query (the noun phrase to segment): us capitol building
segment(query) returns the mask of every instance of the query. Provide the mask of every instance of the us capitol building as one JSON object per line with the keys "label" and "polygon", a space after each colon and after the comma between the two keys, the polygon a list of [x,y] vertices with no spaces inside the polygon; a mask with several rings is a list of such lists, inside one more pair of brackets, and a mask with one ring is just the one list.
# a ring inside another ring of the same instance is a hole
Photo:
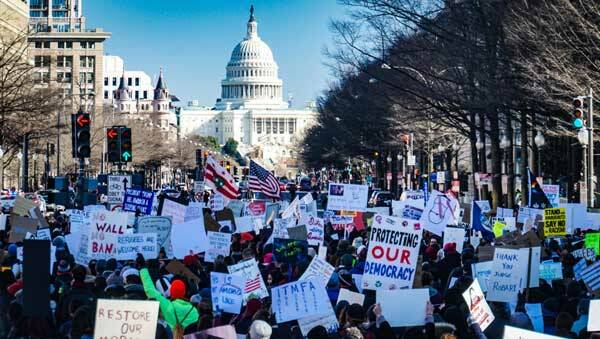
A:
{"label": "us capitol building", "polygon": [[246,37],[234,48],[227,66],[225,79],[221,81],[221,98],[217,99],[214,107],[203,107],[192,101],[180,110],[180,133],[189,137],[193,135],[214,136],[221,145],[231,138],[239,142],[238,150],[242,154],[257,160],[268,168],[275,170],[278,176],[294,176],[298,169],[297,150],[306,130],[316,122],[317,115],[314,103],[309,105],[304,109],[291,109],[289,103],[283,100],[283,82],[278,77],[278,68],[270,48],[258,35],[258,24],[254,16],[254,11],[251,7]]}

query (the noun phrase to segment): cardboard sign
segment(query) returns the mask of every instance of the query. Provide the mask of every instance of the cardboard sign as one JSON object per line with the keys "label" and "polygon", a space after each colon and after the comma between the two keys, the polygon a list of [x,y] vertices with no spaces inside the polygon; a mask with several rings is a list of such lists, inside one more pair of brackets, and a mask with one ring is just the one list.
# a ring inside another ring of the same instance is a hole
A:
{"label": "cardboard sign", "polygon": [[368,252],[364,268],[363,289],[382,290],[408,288],[412,288],[418,258],[422,231],[418,221],[406,219],[387,217],[376,215],[371,229]]}
{"label": "cardboard sign", "polygon": [[228,233],[224,233],[208,231],[207,234],[209,245],[205,255],[205,262],[214,262],[216,258],[220,255],[226,257],[230,255],[230,251],[231,241],[232,234]]}
{"label": "cardboard sign", "polygon": [[277,262],[281,263],[286,262],[293,264],[297,263],[299,261],[306,259],[308,250],[308,242],[305,240],[283,239],[278,238],[274,238],[273,243],[273,254]]}
{"label": "cardboard sign", "polygon": [[166,197],[163,199],[162,206],[160,213],[161,216],[171,216],[173,225],[178,224],[184,223],[186,214],[187,206],[179,203]]}
{"label": "cardboard sign", "polygon": [[269,293],[263,280],[259,270],[257,261],[254,259],[246,260],[227,267],[230,274],[241,276],[245,279],[244,296],[244,300],[246,301],[252,298],[264,298],[269,296]]}
{"label": "cardboard sign", "polygon": [[275,314],[277,324],[310,316],[323,315],[327,314],[327,304],[330,304],[325,288],[317,281],[311,280],[293,282],[272,288],[272,309]]}
{"label": "cardboard sign", "polygon": [[356,303],[362,306],[364,302],[365,296],[364,294],[353,292],[347,289],[346,289],[341,288],[339,293],[337,303],[335,304],[339,304],[342,301],[346,301],[351,305]]}
{"label": "cardboard sign", "polygon": [[461,254],[463,249],[465,238],[465,229],[456,227],[446,227],[444,230],[444,247],[448,243],[456,243],[456,251]]}
{"label": "cardboard sign", "polygon": [[545,237],[558,236],[562,236],[566,235],[566,208],[548,208],[544,210],[544,233]]}
{"label": "cardboard sign", "polygon": [[10,230],[9,243],[15,243],[20,242],[24,240],[27,233],[35,234],[37,230],[38,225],[38,221],[36,219],[15,215],[14,214],[10,216],[11,232]]}
{"label": "cardboard sign", "polygon": [[326,286],[332,275],[335,270],[336,269],[325,260],[325,259],[315,255],[308,267],[299,280],[309,280],[313,279],[316,280],[320,280],[323,286]]}
{"label": "cardboard sign", "polygon": [[211,286],[211,294],[213,311],[218,312],[224,312],[236,314],[239,314],[241,308],[243,303],[243,292],[245,285],[245,281],[243,277],[235,275],[215,272],[210,272]]}
{"label": "cardboard sign", "polygon": [[494,257],[492,275],[488,283],[488,292],[487,299],[491,301],[510,302],[516,302],[518,292],[525,286],[526,275],[528,260],[527,253],[518,249],[496,248],[494,253]]}
{"label": "cardboard sign", "polygon": [[123,201],[123,211],[135,212],[139,210],[142,214],[151,215],[154,196],[154,193],[134,188],[126,188]]}
{"label": "cardboard sign", "polygon": [[159,301],[122,300],[112,299],[98,299],[96,311],[94,334],[94,339],[111,338],[155,338],[158,317],[159,307]]}
{"label": "cardboard sign", "polygon": [[39,228],[48,228],[50,227],[46,219],[41,212],[38,206],[35,206],[35,207],[29,210],[29,213],[30,217],[37,219]]}
{"label": "cardboard sign", "polygon": [[154,259],[158,257],[157,237],[156,233],[138,233],[136,234],[129,234],[119,235],[117,239],[115,255],[117,260],[135,260],[138,253],[142,254],[146,260],[150,259]]}
{"label": "cardboard sign", "polygon": [[326,330],[328,334],[332,334],[337,332],[339,327],[339,322],[336,316],[330,303],[327,304],[328,309],[325,314],[321,315],[311,316],[304,318],[297,319],[302,335],[306,337],[311,329],[317,326],[323,326]]}
{"label": "cardboard sign", "polygon": [[433,191],[426,205],[420,220],[425,229],[441,237],[442,233],[446,226],[450,224],[457,225],[459,220],[460,206],[457,200],[449,194],[444,194],[437,191]]}
{"label": "cardboard sign", "polygon": [[475,279],[469,288],[462,294],[465,301],[470,311],[472,317],[479,325],[483,331],[492,323],[495,318],[486,300],[482,290],[477,279]]}
{"label": "cardboard sign", "polygon": [[18,194],[15,198],[13,206],[11,212],[13,215],[22,216],[29,216],[29,210],[36,207],[35,203],[31,200],[25,198],[19,195]]}
{"label": "cardboard sign", "polygon": [[488,292],[488,286],[492,273],[493,265],[493,261],[484,261],[486,262],[472,263],[472,277],[480,282],[480,287],[483,292]]}
{"label": "cardboard sign", "polygon": [[92,212],[90,236],[88,243],[88,256],[92,259],[108,259],[112,257],[116,254],[116,247],[117,237],[120,235],[126,234],[128,222],[128,214],[121,212],[114,212],[106,210],[99,210]]}
{"label": "cardboard sign", "polygon": [[192,281],[196,284],[199,284],[201,281],[199,277],[195,274],[179,261],[175,260],[171,260],[165,269],[169,272],[175,275],[181,275]]}
{"label": "cardboard sign", "polygon": [[426,306],[429,299],[429,294],[428,289],[424,288],[418,289],[377,290],[376,301],[380,304],[386,315],[386,319],[391,327],[401,327],[420,326],[425,324],[426,310]]}
{"label": "cardboard sign", "polygon": [[171,241],[173,249],[173,253],[176,258],[183,258],[191,252],[196,253],[205,252],[208,248],[208,240],[204,226],[203,219],[197,219],[177,224],[173,224],[171,231]]}
{"label": "cardboard sign", "polygon": [[600,321],[597,320],[600,319],[600,299],[592,299],[594,300],[590,300],[589,313],[588,319],[587,330],[589,332],[600,331]]}
{"label": "cardboard sign", "polygon": [[157,237],[157,247],[159,250],[163,247],[168,258],[172,257],[173,249],[172,250],[171,237],[172,222],[170,216],[143,216],[138,218],[137,227],[138,233],[155,233]]}
{"label": "cardboard sign", "polygon": [[124,197],[126,188],[131,187],[132,179],[130,175],[109,175],[107,181],[108,188],[107,191],[107,200],[108,204],[122,204]]}
{"label": "cardboard sign", "polygon": [[358,211],[362,212],[366,211],[368,196],[368,186],[366,185],[343,184],[339,183],[330,183],[328,190],[329,194],[328,196],[327,209],[334,211],[346,210],[349,211]]}

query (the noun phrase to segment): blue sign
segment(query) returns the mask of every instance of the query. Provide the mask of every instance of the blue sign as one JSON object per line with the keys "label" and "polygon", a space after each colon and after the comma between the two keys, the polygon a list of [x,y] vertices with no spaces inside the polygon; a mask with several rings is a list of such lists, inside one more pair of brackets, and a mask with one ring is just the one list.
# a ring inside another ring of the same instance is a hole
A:
{"label": "blue sign", "polygon": [[424,200],[425,203],[426,205],[429,197],[429,192],[428,181],[425,181],[423,182]]}
{"label": "blue sign", "polygon": [[136,212],[138,210],[142,213],[140,214],[150,215],[152,210],[152,206],[154,198],[154,193],[134,188],[127,188],[125,191],[123,203],[123,210],[126,211]]}

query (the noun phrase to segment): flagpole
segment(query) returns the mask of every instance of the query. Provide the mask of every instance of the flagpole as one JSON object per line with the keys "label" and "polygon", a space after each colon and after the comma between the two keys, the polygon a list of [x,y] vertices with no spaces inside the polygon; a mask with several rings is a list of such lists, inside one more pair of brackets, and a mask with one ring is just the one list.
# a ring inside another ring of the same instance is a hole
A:
{"label": "flagpole", "polygon": [[528,187],[527,206],[529,207],[533,206],[531,204],[531,191],[532,187],[531,182],[531,172],[529,167],[527,167],[527,173]]}

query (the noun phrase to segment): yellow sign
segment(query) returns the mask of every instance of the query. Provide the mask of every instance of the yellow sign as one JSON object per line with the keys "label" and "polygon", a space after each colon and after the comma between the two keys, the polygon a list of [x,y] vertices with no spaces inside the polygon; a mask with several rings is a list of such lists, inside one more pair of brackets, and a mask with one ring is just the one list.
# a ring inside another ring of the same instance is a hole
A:
{"label": "yellow sign", "polygon": [[496,220],[494,223],[493,228],[493,232],[496,238],[497,237],[501,237],[503,234],[503,230],[506,226],[506,224]]}
{"label": "yellow sign", "polygon": [[555,236],[562,236],[566,235],[566,208],[548,208],[544,210],[544,234],[546,237]]}

